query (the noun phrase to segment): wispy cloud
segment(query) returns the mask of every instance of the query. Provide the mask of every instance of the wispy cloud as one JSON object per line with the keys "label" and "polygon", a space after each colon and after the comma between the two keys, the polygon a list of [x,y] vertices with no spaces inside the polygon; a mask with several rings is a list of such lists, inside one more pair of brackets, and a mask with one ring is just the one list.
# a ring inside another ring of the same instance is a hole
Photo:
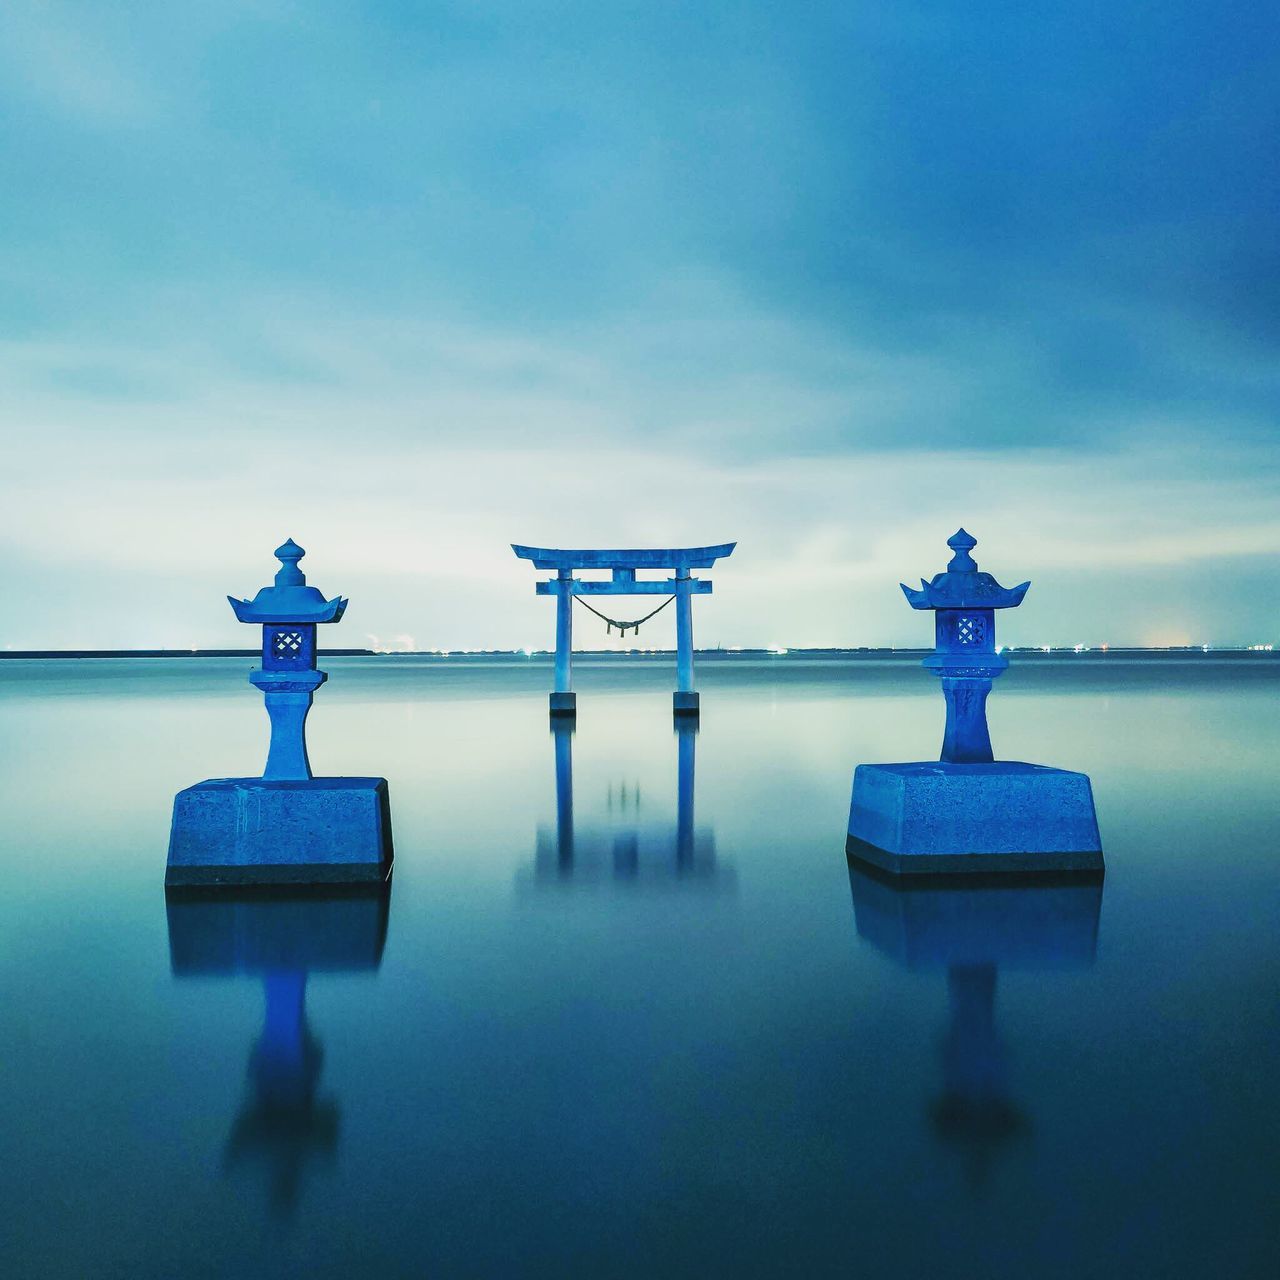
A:
{"label": "wispy cloud", "polygon": [[10,83],[34,102],[75,123],[95,129],[139,125],[153,118],[159,104],[148,82],[147,72],[122,40],[118,24],[108,19],[105,7],[14,0],[0,8],[0,55]]}

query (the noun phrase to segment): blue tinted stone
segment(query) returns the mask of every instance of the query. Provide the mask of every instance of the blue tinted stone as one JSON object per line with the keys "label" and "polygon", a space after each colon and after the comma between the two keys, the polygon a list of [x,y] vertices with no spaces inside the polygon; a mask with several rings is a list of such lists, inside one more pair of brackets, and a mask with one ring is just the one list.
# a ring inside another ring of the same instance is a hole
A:
{"label": "blue tinted stone", "polygon": [[1101,872],[1103,861],[1089,778],[1083,774],[994,758],[985,706],[993,682],[1009,665],[995,643],[995,610],[1019,607],[1030,583],[1008,589],[979,569],[971,554],[977,540],[962,528],[947,541],[953,555],[946,569],[916,590],[901,584],[911,607],[935,613],[935,648],[921,664],[939,677],[947,711],[940,761],[857,766],[855,773],[846,852],[873,866],[894,873],[1072,871]]}
{"label": "blue tinted stone", "polygon": [[[689,548],[613,549],[554,549],[511,544],[516,557],[531,561],[537,570],[554,570],[557,578],[536,583],[536,594],[557,596],[557,614],[554,689],[550,697],[550,714],[555,717],[575,715],[576,709],[572,687],[573,605],[575,597],[606,623],[606,635],[617,629],[624,638],[629,630],[637,636],[639,627],[674,601],[676,606],[677,682],[672,709],[676,718],[698,715],[698,696],[694,688],[694,660],[691,595],[711,593],[712,582],[691,576],[691,569],[712,567],[717,560],[731,555],[737,543]],[[669,599],[633,622],[609,617],[585,601],[585,596],[666,595]],[[637,570],[671,569],[674,575],[665,581],[636,579]],[[611,570],[610,580],[585,580],[574,577],[576,569]]]}
{"label": "blue tinted stone", "polygon": [[281,565],[271,586],[262,588],[251,602],[228,597],[239,620],[263,625],[262,666],[251,671],[249,681],[263,692],[272,734],[262,779],[237,778],[208,780],[182,792],[175,799],[166,882],[167,886],[297,884],[385,881],[392,857],[387,783],[381,778],[313,778],[306,745],[305,726],[315,692],[328,678],[316,668],[316,625],[337,622],[347,607],[345,597],[326,598],[307,582],[297,562],[306,554],[291,538],[274,552]]}
{"label": "blue tinted stone", "polygon": [[1084,774],[1019,762],[966,764],[917,762],[857,766],[848,829],[850,854],[893,872],[1081,870],[1100,870],[1103,863],[1090,783]]}
{"label": "blue tinted stone", "polygon": [[175,797],[166,880],[167,886],[234,884],[271,884],[373,882],[386,880],[393,858],[388,789],[385,779],[348,777],[289,780],[238,778],[208,780],[182,791]]}

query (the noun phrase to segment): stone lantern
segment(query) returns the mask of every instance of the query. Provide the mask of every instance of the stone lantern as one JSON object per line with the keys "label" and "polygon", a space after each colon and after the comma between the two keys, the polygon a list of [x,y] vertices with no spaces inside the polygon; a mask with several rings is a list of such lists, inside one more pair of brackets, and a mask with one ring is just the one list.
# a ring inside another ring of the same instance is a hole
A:
{"label": "stone lantern", "polygon": [[262,588],[251,601],[228,598],[239,621],[262,626],[262,665],[250,672],[249,681],[263,692],[272,734],[263,777],[214,778],[185,789],[175,798],[165,885],[173,887],[267,884],[303,885],[385,881],[390,873],[392,854],[388,787],[385,779],[369,777],[313,777],[305,742],[305,722],[316,690],[328,677],[316,668],[316,627],[340,620],[348,602],[340,596],[329,600],[307,582],[297,563],[305,553],[291,538],[274,552],[281,564],[272,585]]}
{"label": "stone lantern", "polygon": [[940,678],[947,711],[942,750],[939,761],[859,765],[855,771],[846,849],[849,855],[891,874],[1026,872],[1102,872],[1103,861],[1090,781],[1084,774],[1027,763],[994,759],[986,717],[986,700],[993,682],[1009,665],[995,647],[995,610],[1020,606],[1030,583],[1003,589],[991,574],[980,572],[970,553],[977,541],[961,528],[947,543],[954,554],[946,569],[916,590],[902,586],[912,608],[935,612],[935,650],[922,663]]}
{"label": "stone lantern", "polygon": [[252,601],[227,597],[239,622],[262,625],[262,666],[250,672],[249,681],[262,691],[271,725],[271,741],[263,778],[303,780],[312,778],[305,742],[305,721],[313,701],[314,691],[327,680],[327,674],[316,669],[316,625],[340,621],[348,601],[340,596],[328,601],[318,589],[308,584],[297,563],[306,553],[290,538],[273,553],[282,564],[271,586],[260,589]]}
{"label": "stone lantern", "polygon": [[1012,589],[1002,588],[991,574],[980,572],[970,553],[977,541],[962,528],[947,543],[954,553],[946,569],[916,590],[900,584],[913,609],[935,611],[935,652],[924,659],[922,664],[940,677],[946,706],[946,720],[941,760],[954,763],[990,762],[994,759],[986,717],[986,701],[993,680],[1008,668],[1008,662],[995,648],[995,610],[1020,606],[1031,583],[1025,582]]}

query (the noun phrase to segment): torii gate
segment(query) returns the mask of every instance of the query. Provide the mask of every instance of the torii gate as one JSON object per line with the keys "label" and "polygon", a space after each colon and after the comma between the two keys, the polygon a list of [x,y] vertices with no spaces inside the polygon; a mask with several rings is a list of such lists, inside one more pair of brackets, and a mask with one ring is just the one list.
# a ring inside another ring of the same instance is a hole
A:
{"label": "torii gate", "polygon": [[[690,548],[564,550],[511,545],[517,557],[532,561],[536,569],[557,571],[554,579],[537,581],[536,593],[557,596],[555,684],[549,699],[552,716],[575,716],[576,700],[571,681],[572,612],[573,596],[618,595],[666,595],[676,601],[677,657],[677,688],[673,696],[674,715],[698,715],[700,698],[694,687],[691,595],[711,593],[712,581],[692,577],[689,570],[707,568],[733,552],[737,542],[706,547]],[[573,573],[581,569],[612,570],[610,581],[578,580]],[[636,570],[670,570],[674,576],[664,581],[637,581]],[[617,625],[624,636],[628,629],[635,630],[645,619],[624,623],[605,618],[610,627]]]}

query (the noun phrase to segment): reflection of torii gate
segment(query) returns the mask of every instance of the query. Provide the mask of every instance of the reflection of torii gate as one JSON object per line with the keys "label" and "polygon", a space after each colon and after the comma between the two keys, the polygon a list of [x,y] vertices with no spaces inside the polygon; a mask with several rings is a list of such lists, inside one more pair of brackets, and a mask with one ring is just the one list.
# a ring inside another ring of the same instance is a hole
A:
{"label": "reflection of torii gate", "polygon": [[[677,689],[672,700],[675,715],[697,715],[699,708],[698,694],[694,689],[691,595],[711,593],[712,582],[690,576],[690,569],[711,567],[717,559],[729,556],[737,542],[697,548],[560,550],[511,544],[517,557],[532,561],[536,569],[556,571],[557,578],[536,583],[536,594],[557,595],[555,686],[550,698],[551,715],[575,715],[576,701],[571,682],[572,606],[574,595],[663,595],[675,598],[677,641]],[[581,580],[573,576],[578,569],[612,570],[612,579],[603,581]],[[636,570],[670,570],[674,575],[665,581],[637,581]]]}
{"label": "reflection of torii gate", "polygon": [[628,884],[654,884],[673,883],[727,886],[733,884],[732,873],[717,864],[713,828],[695,828],[694,816],[696,723],[691,717],[677,721],[677,800],[674,833],[666,822],[654,824],[636,820],[634,825],[607,823],[583,827],[575,823],[572,744],[573,722],[561,717],[551,724],[555,750],[556,818],[554,831],[539,826],[533,880],[541,886],[579,883],[596,886],[605,879]]}

